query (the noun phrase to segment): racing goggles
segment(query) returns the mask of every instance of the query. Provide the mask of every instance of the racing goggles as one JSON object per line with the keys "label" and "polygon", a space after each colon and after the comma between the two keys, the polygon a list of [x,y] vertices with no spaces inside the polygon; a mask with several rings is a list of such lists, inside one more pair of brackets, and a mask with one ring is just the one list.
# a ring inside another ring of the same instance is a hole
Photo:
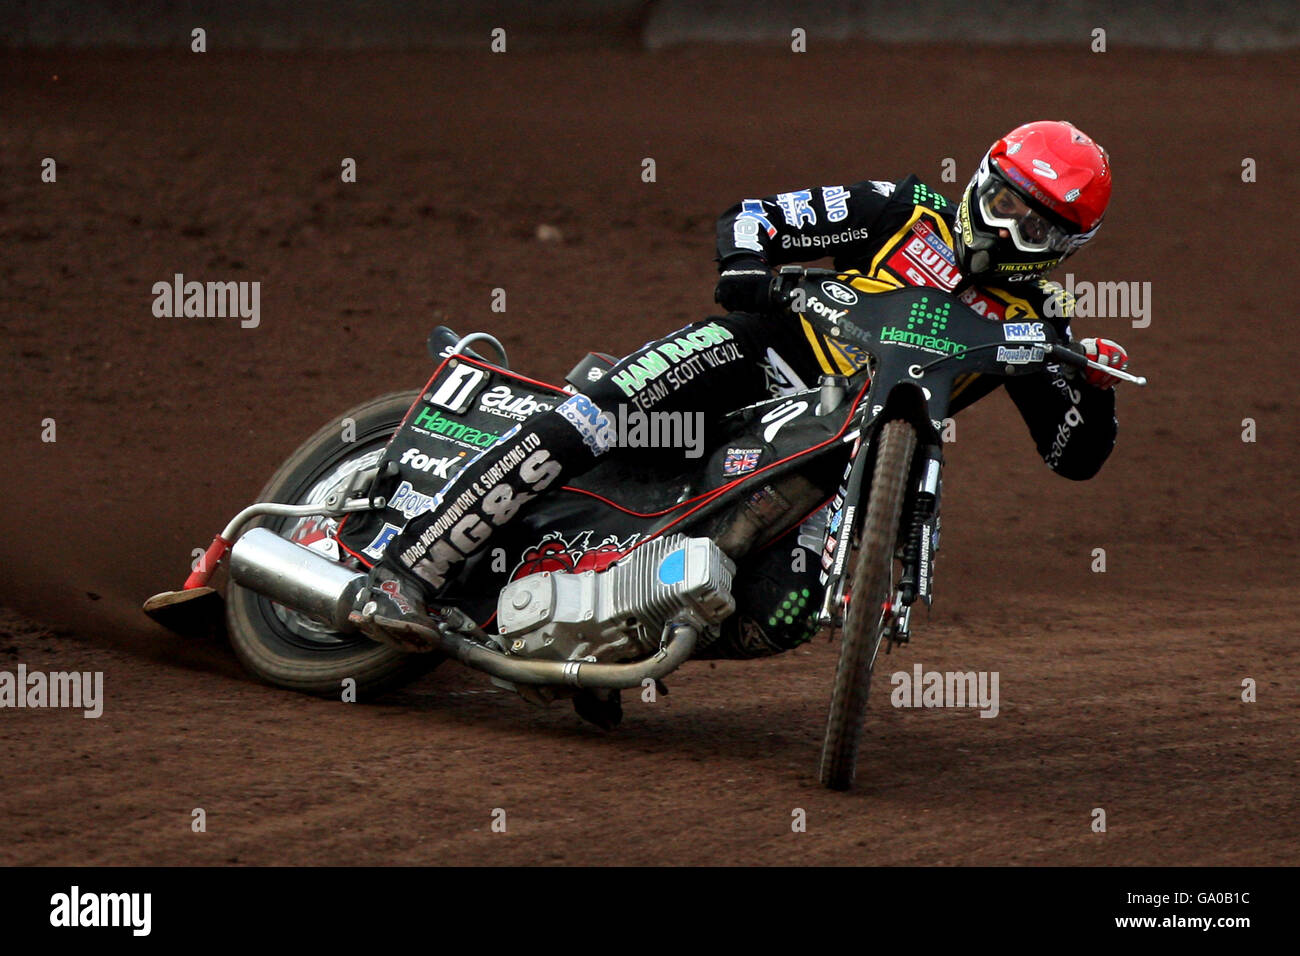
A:
{"label": "racing goggles", "polygon": [[979,205],[983,218],[989,225],[1007,229],[1016,247],[1022,252],[1039,253],[1051,251],[1064,253],[1086,241],[1087,236],[1071,233],[1032,209],[1020,195],[996,177],[991,177],[979,190]]}

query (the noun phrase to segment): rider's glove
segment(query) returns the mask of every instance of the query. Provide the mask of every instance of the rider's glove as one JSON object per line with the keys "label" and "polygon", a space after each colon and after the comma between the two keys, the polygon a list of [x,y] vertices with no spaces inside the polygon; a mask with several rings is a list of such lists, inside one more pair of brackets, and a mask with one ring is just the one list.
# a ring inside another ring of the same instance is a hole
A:
{"label": "rider's glove", "polygon": [[770,311],[770,287],[772,275],[766,264],[756,257],[741,257],[728,262],[722,272],[715,290],[715,301],[729,311],[763,313]]}
{"label": "rider's glove", "polygon": [[[1083,346],[1087,358],[1113,368],[1123,370],[1128,362],[1128,356],[1126,350],[1116,342],[1103,338],[1085,338],[1078,343]],[[1121,380],[1099,370],[1090,367],[1084,370],[1084,379],[1088,384],[1102,388],[1113,388]]]}

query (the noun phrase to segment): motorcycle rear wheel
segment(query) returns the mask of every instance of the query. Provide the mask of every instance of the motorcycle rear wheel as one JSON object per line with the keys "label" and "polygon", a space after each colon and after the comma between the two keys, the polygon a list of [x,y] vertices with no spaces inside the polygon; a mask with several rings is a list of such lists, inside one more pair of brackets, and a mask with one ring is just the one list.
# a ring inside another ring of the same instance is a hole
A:
{"label": "motorcycle rear wheel", "polygon": [[[257,677],[273,685],[318,696],[341,697],[348,679],[354,680],[357,699],[369,698],[412,681],[445,659],[442,654],[410,654],[355,633],[339,633],[232,581],[226,595],[227,621],[231,645],[242,664]],[[349,410],[316,432],[281,465],[259,494],[257,501],[300,503],[322,499],[358,469],[374,466],[418,393],[390,393]],[[310,519],[265,516],[250,523],[294,540],[330,529],[335,519],[309,526]],[[344,441],[344,426],[350,418],[352,441]],[[343,554],[345,564],[365,570],[358,561]]]}
{"label": "motorcycle rear wheel", "polygon": [[853,786],[870,679],[880,644],[888,624],[885,606],[892,596],[895,546],[899,532],[902,510],[917,440],[915,429],[908,422],[897,420],[886,423],[881,430],[867,510],[853,568],[839,658],[819,769],[820,781],[828,788],[845,791]]}

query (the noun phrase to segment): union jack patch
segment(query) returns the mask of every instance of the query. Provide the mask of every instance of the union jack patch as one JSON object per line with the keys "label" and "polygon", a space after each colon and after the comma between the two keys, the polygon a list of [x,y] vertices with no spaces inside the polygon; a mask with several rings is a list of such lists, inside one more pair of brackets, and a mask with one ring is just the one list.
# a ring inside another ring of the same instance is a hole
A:
{"label": "union jack patch", "polygon": [[737,476],[747,474],[755,470],[758,466],[762,452],[762,449],[749,449],[729,448],[723,462],[722,469],[724,476]]}

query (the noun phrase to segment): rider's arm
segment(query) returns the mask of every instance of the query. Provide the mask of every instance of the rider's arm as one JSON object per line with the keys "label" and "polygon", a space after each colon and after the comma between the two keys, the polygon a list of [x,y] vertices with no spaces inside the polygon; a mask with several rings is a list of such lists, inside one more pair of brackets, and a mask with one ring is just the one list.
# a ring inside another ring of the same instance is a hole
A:
{"label": "rider's arm", "polygon": [[[1117,433],[1114,390],[1088,384],[1084,375],[1057,365],[1048,365],[1043,373],[1004,379],[1006,389],[1026,422],[1040,454],[1048,466],[1062,476],[1076,480],[1087,480],[1098,472],[1113,449]],[[1057,283],[1041,280],[1023,292],[1027,297],[1040,296],[1039,309],[1061,338],[1071,341],[1070,318],[1073,312],[1073,298]]]}
{"label": "rider's arm", "polygon": [[866,181],[846,186],[822,186],[788,192],[759,199],[746,199],[728,209],[717,221],[717,260],[721,272],[738,264],[758,264],[769,267],[792,262],[807,262],[827,256],[840,256],[851,245],[865,242],[877,218],[885,206],[894,184],[886,182]]}
{"label": "rider's arm", "polygon": [[1089,385],[1080,376],[1068,377],[1059,366],[1049,366],[1044,373],[1005,379],[1005,387],[1029,428],[1039,453],[1047,465],[1060,475],[1075,480],[1087,480],[1098,472],[1114,447],[1117,431],[1114,391]]}

